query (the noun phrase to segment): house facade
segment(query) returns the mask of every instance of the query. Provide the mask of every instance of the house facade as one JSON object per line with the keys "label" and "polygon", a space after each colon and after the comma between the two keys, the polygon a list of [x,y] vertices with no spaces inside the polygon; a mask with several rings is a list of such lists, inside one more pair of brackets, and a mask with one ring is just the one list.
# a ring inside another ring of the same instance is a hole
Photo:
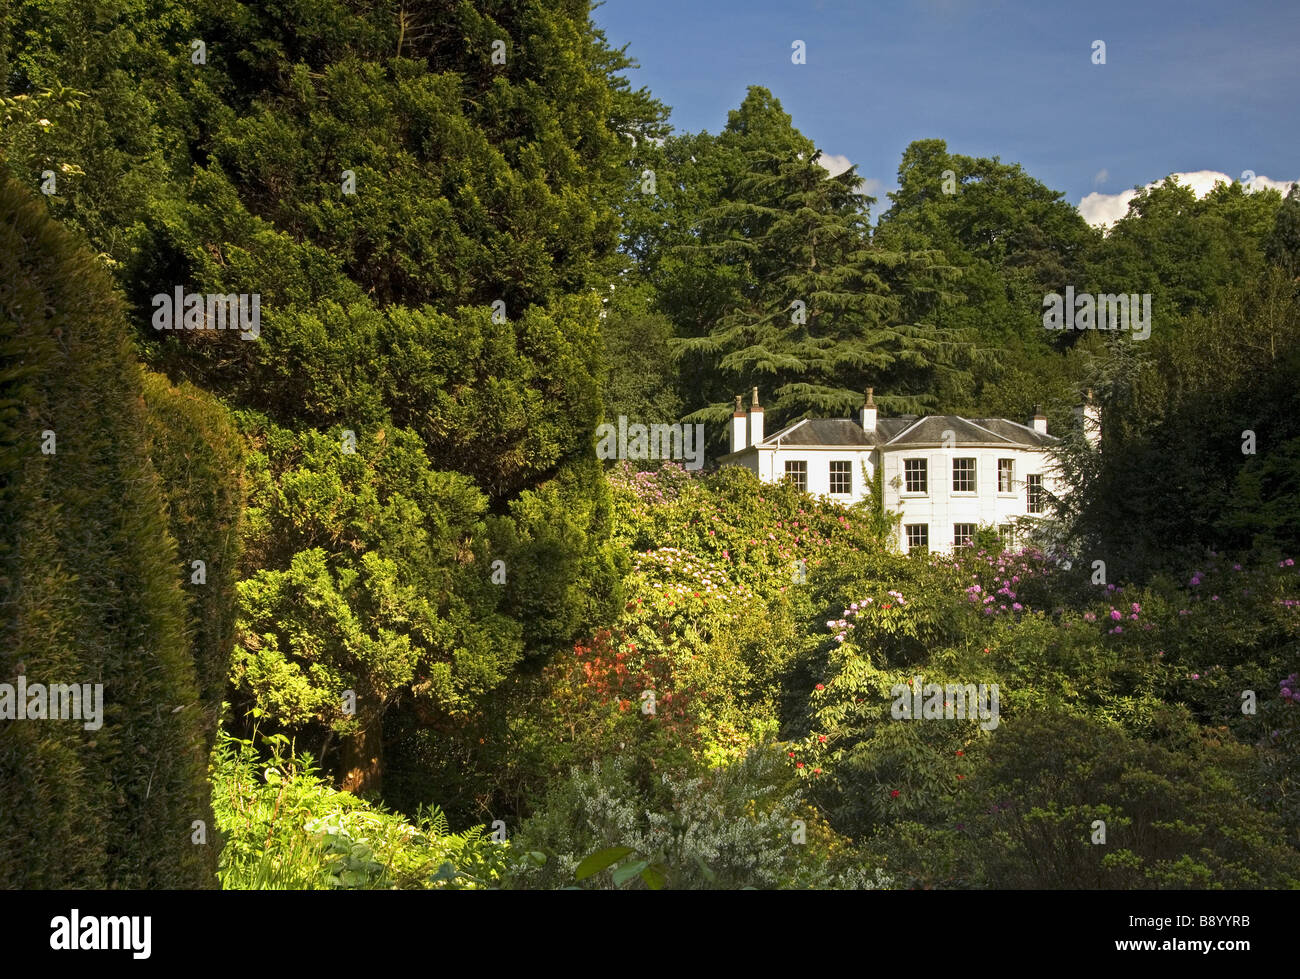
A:
{"label": "house facade", "polygon": [[[1047,432],[1047,418],[1038,412],[1027,425],[1000,418],[964,418],[953,415],[880,417],[870,388],[858,418],[804,419],[770,435],[764,435],[763,412],[755,387],[751,406],[743,411],[739,396],[731,422],[731,452],[717,461],[751,468],[764,482],[790,480],[806,492],[851,504],[867,499],[879,470],[886,510],[901,514],[896,541],[901,550],[945,553],[970,542],[979,526],[994,526],[1012,541],[1017,518],[1047,515],[1047,495],[1065,491],[1049,452],[1058,439]],[[1083,408],[1084,416],[1095,433],[1097,421],[1094,410]]]}

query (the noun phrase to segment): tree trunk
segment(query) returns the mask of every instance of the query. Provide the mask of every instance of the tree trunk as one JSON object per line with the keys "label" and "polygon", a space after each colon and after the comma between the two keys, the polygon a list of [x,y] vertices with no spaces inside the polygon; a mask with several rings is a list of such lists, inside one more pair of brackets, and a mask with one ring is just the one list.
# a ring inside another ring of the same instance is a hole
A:
{"label": "tree trunk", "polygon": [[377,716],[360,732],[344,741],[341,747],[344,773],[342,789],[357,795],[377,792],[381,789],[383,728],[381,716]]}

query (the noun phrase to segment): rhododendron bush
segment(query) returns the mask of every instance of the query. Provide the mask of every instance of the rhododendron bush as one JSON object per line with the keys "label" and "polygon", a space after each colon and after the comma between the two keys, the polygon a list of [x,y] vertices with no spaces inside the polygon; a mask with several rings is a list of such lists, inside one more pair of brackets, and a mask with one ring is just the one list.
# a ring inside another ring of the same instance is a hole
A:
{"label": "rhododendron bush", "polygon": [[[555,856],[523,872],[535,885],[592,887],[646,886],[636,873],[575,875],[584,857],[620,847],[674,886],[1037,887],[1145,887],[1292,886],[1300,830],[1300,581],[1294,561],[1232,558],[1210,552],[1183,576],[1106,583],[1089,560],[1033,550],[964,549],[951,555],[906,556],[871,531],[870,513],[767,483],[736,467],[699,475],[669,464],[650,474],[619,466],[610,472],[614,540],[626,569],[619,613],[515,683],[473,729],[465,757],[489,758],[492,778],[464,775],[484,809],[517,821],[528,848]],[[1080,766],[1080,781],[1054,803],[1059,765]],[[918,691],[936,691],[932,714],[899,710]],[[1094,820],[1106,822],[1109,848],[1090,842]],[[1166,828],[1152,825],[1165,810],[1173,820]]]}

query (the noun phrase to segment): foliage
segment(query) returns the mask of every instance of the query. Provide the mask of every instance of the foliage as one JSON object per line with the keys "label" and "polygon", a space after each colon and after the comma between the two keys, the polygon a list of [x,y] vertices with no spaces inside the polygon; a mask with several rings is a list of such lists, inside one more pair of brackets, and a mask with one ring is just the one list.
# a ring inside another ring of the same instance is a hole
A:
{"label": "foliage", "polygon": [[[144,398],[144,381],[125,332],[124,306],[109,278],[78,240],[57,225],[30,192],[5,177],[0,182],[0,479],[5,518],[0,524],[0,677],[6,683],[102,685],[102,726],[91,731],[94,697],[81,703],[85,718],[6,720],[0,733],[0,846],[24,859],[4,862],[0,885],[55,888],[201,888],[214,886],[215,848],[192,845],[187,836],[193,819],[211,822],[203,762],[206,746],[196,660],[202,660],[204,680],[225,671],[220,643],[205,640],[194,649],[176,542],[169,534],[167,494],[150,456],[160,456]],[[192,487],[197,499],[229,492],[228,473],[196,467]],[[222,453],[203,430],[189,433],[192,454],[205,461]],[[158,458],[164,474],[175,460]]]}
{"label": "foliage", "polygon": [[[713,889],[792,887],[888,887],[889,879],[864,872],[844,851],[844,842],[824,828],[804,803],[770,746],[755,749],[737,764],[689,778],[664,772],[649,789],[649,797],[662,807],[644,812],[643,795],[618,758],[592,765],[588,771],[577,769],[551,793],[540,813],[521,827],[518,845],[548,853],[546,865],[517,871],[512,886],[561,887],[575,881],[600,889],[650,886],[661,882],[656,876],[647,881],[640,872],[656,867],[666,888]],[[591,857],[622,852],[625,857],[635,851],[638,860],[609,875],[588,873],[598,862]],[[806,823],[807,842],[796,842],[799,818]]]}
{"label": "foliage", "polygon": [[509,862],[510,846],[491,839],[482,826],[450,834],[445,815],[436,808],[421,813],[413,822],[333,788],[321,777],[310,755],[292,755],[290,742],[283,734],[261,738],[262,752],[254,739],[240,740],[224,734],[212,756],[214,804],[219,827],[226,838],[219,874],[224,889],[477,889],[496,886]]}

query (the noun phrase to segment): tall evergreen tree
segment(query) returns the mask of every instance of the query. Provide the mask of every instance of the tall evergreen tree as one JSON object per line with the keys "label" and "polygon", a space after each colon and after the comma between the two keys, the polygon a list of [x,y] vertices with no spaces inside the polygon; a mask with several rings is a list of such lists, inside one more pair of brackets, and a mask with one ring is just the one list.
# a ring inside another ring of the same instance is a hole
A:
{"label": "tall evergreen tree", "polygon": [[813,144],[798,133],[776,99],[763,89],[754,87],[716,142],[722,178],[716,182],[715,199],[700,213],[692,240],[676,247],[676,279],[665,298],[680,327],[679,354],[695,397],[694,420],[719,423],[731,412],[732,394],[756,385],[764,389],[763,401],[777,424],[809,414],[844,414],[859,406],[866,385],[885,393],[881,403],[897,411],[931,407],[934,378],[945,370],[960,371],[963,345],[955,334],[903,318],[900,299],[889,285],[931,271],[925,257],[881,249],[872,242],[868,221],[871,198],[860,193],[856,168],[833,177],[827,173]]}

